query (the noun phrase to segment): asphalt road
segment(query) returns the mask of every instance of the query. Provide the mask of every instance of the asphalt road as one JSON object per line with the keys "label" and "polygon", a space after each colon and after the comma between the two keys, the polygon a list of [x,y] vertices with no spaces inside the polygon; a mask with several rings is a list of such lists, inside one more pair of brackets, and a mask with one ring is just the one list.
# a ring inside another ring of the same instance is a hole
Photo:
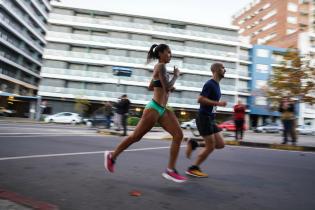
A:
{"label": "asphalt road", "polygon": [[[15,192],[32,198],[36,200],[43,201],[56,205],[63,210],[152,209],[182,210],[225,209],[238,210],[251,209],[286,209],[313,210],[315,206],[315,153],[285,151],[239,147],[227,147],[223,150],[214,152],[211,156],[201,167],[209,174],[209,178],[202,179],[190,178],[188,182],[183,184],[174,183],[164,179],[161,175],[167,163],[169,151],[168,147],[170,142],[163,140],[143,140],[131,146],[127,152],[123,153],[117,161],[116,173],[112,174],[107,173],[103,166],[103,151],[113,149],[122,139],[121,137],[103,136],[96,134],[95,130],[67,125],[43,125],[0,123],[0,188]],[[189,165],[192,161],[185,159],[183,147],[178,162],[178,170],[183,173]],[[143,194],[137,198],[128,194],[134,190],[139,191]]]}

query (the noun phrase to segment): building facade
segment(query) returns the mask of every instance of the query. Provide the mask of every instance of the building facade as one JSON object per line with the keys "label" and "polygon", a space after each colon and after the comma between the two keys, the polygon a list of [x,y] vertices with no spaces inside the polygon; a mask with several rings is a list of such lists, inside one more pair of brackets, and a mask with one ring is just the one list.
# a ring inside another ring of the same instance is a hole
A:
{"label": "building facade", "polygon": [[251,44],[270,45],[283,48],[296,48],[297,46],[299,33],[308,31],[314,27],[313,17],[314,15],[314,0],[255,0],[233,16],[233,25],[240,26],[240,35],[250,37]]}
{"label": "building facade", "polygon": [[[228,28],[157,18],[69,7],[61,3],[53,3],[53,8],[49,20],[48,32],[46,37],[47,45],[44,55],[44,66],[41,72],[42,79],[39,94],[47,101],[52,113],[73,109],[76,98],[84,98],[94,103],[99,104],[104,101],[110,101],[115,102],[122,94],[126,93],[134,106],[143,107],[152,97],[152,93],[147,88],[152,76],[153,63],[146,66],[146,56],[151,45],[155,43],[165,43],[169,45],[172,51],[172,60],[167,70],[172,72],[174,65],[178,66],[182,74],[176,83],[176,91],[171,94],[168,105],[182,113],[194,111],[199,107],[196,100],[203,85],[211,76],[210,67],[213,62],[222,62],[227,70],[226,77],[221,81],[222,99],[228,101],[228,106],[217,110],[222,113],[231,114],[233,106],[239,98],[246,103],[249,96],[249,82],[251,78],[249,68],[250,63],[248,53],[250,45],[240,42],[237,27]],[[133,72],[131,77],[118,77],[113,74],[113,69],[126,68]]]}
{"label": "building facade", "polygon": [[[284,53],[289,49],[282,48],[278,48],[270,46],[262,45],[253,45],[253,47],[250,51],[250,55],[252,63],[250,67],[252,78],[250,86],[251,90],[251,96],[249,101],[250,109],[250,126],[253,127],[266,123],[279,120],[279,113],[276,111],[272,111],[271,106],[272,106],[265,96],[264,89],[267,85],[269,78],[272,73],[273,69],[282,65]],[[305,103],[297,103],[295,112],[298,120],[298,125],[310,125],[315,128],[315,107]],[[311,94],[315,94],[314,90]]]}
{"label": "building facade", "polygon": [[267,99],[264,92],[273,69],[276,66],[283,60],[281,59],[282,55],[281,54],[286,52],[286,49],[282,48],[276,48],[271,46],[261,45],[253,45],[250,51],[250,55],[252,63],[250,67],[252,78],[250,86],[251,90],[251,96],[249,101],[250,111],[250,127],[256,127],[269,122],[276,121],[279,119],[279,112],[271,110],[271,105]]}
{"label": "building facade", "polygon": [[49,0],[0,0],[0,100],[0,107],[7,109],[14,110],[16,116],[23,117],[29,116],[30,111],[34,116],[35,110],[35,104],[40,78],[40,71],[42,64],[42,56],[46,42],[45,37],[47,30],[46,26],[49,12],[51,8]]}

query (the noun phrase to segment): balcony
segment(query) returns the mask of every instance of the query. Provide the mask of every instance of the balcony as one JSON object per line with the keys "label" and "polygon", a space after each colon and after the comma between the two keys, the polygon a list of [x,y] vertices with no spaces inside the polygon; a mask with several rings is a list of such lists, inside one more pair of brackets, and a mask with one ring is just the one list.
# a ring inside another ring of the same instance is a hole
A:
{"label": "balcony", "polygon": [[31,39],[29,35],[24,31],[15,23],[6,18],[2,15],[0,13],[0,17],[1,23],[2,24],[7,28],[13,33],[25,42],[36,50],[40,53],[42,54],[43,52],[43,47],[38,43],[32,39]]}
{"label": "balcony", "polygon": [[42,28],[42,30],[46,31],[45,23],[44,23],[42,19],[40,19],[40,17],[36,12],[29,4],[24,2],[25,1],[17,1],[18,3],[24,10],[33,20],[37,24]]}
{"label": "balcony", "polygon": [[239,42],[238,37],[217,34],[213,33],[203,32],[188,30],[173,28],[164,27],[146,24],[119,21],[107,20],[96,19],[87,17],[81,17],[66,15],[57,14],[51,13],[49,21],[60,21],[62,22],[67,21],[72,22],[76,24],[83,24],[81,23],[93,24],[97,27],[101,27],[102,28],[106,26],[118,29],[123,29],[128,31],[143,30],[149,33],[154,34],[160,34],[158,33],[168,34],[171,36],[178,36],[178,35],[190,37],[198,39],[210,39],[214,41],[216,40],[220,42],[227,42],[232,44],[234,41],[234,45],[238,45]]}
{"label": "balcony", "polygon": [[[70,88],[59,87],[47,86],[39,86],[39,95],[44,95],[44,96],[48,95],[58,97],[74,98],[83,96],[91,99],[98,100],[117,100],[122,94],[127,94],[132,103],[145,104],[152,99],[152,95],[138,94],[129,92],[125,93],[121,92],[114,92],[95,90],[80,89]],[[169,100],[169,104],[172,106],[180,106],[184,107],[188,105],[189,106],[195,108],[199,107],[195,99],[188,98],[184,98],[170,97]],[[231,108],[234,106],[234,102],[228,102],[227,108]]]}
{"label": "balcony", "polygon": [[[85,45],[87,44],[87,41],[90,45],[101,46],[128,49],[135,49],[144,51],[148,51],[148,47],[152,45],[152,42],[147,41],[133,40],[113,38],[97,36],[77,34],[64,33],[58,32],[49,32],[47,36],[47,40],[54,41],[60,41],[64,40],[64,42],[69,43],[81,43]],[[191,47],[175,45],[171,45],[171,48],[174,54],[187,55],[200,57],[204,58],[210,55],[215,56],[220,56],[222,60],[236,59],[238,54],[231,52],[223,51],[206,49]]]}
{"label": "balcony", "polygon": [[[104,65],[115,65],[131,67],[148,69],[152,69],[154,67],[151,65],[145,65],[147,59],[143,58],[139,58],[127,57],[108,55],[81,52],[67,51],[56,50],[50,49],[46,49],[44,53],[44,58],[49,59],[55,59],[60,60],[69,61],[69,57],[73,62],[88,63]],[[168,65],[171,66],[174,64],[177,65],[180,69],[182,73],[188,73],[206,75],[210,75],[210,63],[206,65],[201,65],[182,63],[172,62]],[[226,68],[227,74],[234,75],[232,78],[239,76],[246,77],[243,79],[248,79],[248,72],[241,70]],[[168,69],[171,70],[171,68]],[[229,77],[229,75],[226,76]]]}
{"label": "balcony", "polygon": [[13,2],[6,0],[2,0],[4,1],[3,5],[6,10],[7,10],[15,17],[30,31],[40,40],[44,43],[46,43],[45,38],[44,40],[44,35],[42,35],[39,31],[35,30],[33,24],[28,20],[24,20],[26,19],[24,15],[18,10],[15,7],[12,3]]}
{"label": "balcony", "polygon": [[48,17],[48,14],[45,9],[45,6],[40,3],[39,0],[31,0],[32,3],[42,15],[47,21]]}
{"label": "balcony", "polygon": [[38,60],[38,57],[33,54],[33,55],[24,47],[19,46],[19,43],[15,42],[8,37],[1,33],[0,34],[0,42],[4,43],[7,46],[16,52],[22,55],[29,60],[34,63],[35,63],[40,66],[43,65],[40,63],[42,62]]}

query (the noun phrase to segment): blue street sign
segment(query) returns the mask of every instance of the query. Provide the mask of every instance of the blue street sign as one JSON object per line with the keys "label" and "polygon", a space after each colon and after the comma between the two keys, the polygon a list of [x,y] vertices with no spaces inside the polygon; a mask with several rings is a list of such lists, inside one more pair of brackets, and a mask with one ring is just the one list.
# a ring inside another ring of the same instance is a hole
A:
{"label": "blue street sign", "polygon": [[119,76],[131,77],[132,73],[132,69],[127,67],[123,67],[116,66],[112,67],[113,73],[114,75]]}

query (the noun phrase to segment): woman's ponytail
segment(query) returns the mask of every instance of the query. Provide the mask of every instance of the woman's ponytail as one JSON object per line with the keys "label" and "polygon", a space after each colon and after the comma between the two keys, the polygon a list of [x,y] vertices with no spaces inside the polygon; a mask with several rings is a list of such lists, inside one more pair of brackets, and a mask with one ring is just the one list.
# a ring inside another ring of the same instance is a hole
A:
{"label": "woman's ponytail", "polygon": [[153,44],[150,49],[147,55],[147,64],[151,62],[153,59],[157,59],[158,58],[158,54],[156,50],[156,49],[158,46],[157,44]]}

